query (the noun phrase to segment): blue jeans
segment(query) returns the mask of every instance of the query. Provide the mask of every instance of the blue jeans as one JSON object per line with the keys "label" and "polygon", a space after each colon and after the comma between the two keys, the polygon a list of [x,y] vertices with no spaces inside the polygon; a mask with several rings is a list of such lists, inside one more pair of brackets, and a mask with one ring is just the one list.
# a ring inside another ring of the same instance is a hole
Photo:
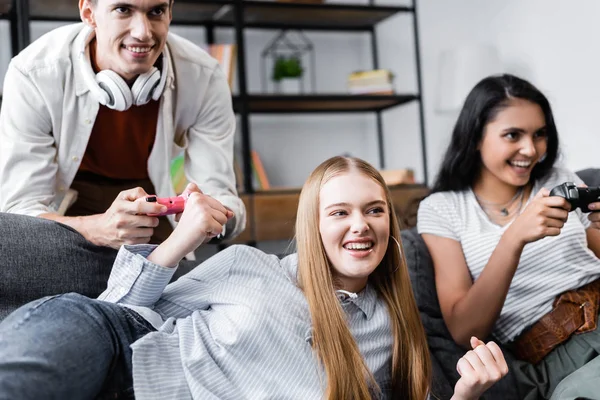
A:
{"label": "blue jeans", "polygon": [[154,329],[146,320],[133,311],[115,304],[91,299],[75,293],[48,297],[32,302],[18,309],[0,323],[0,399],[118,399],[134,399],[132,376],[132,353],[130,345]]}
{"label": "blue jeans", "polygon": [[73,229],[63,224],[41,218],[14,214],[0,213],[0,321],[10,313],[23,305],[46,296],[71,292],[76,292],[92,298],[97,296],[106,289],[106,284],[118,250],[94,245]]}
{"label": "blue jeans", "polygon": [[[0,212],[0,321],[17,308],[29,302],[47,296],[71,292],[75,292],[94,298],[104,291],[117,253],[115,249],[95,245],[88,241],[79,233],[69,226],[41,218]],[[182,261],[173,279],[175,279],[198,265],[199,261]]]}

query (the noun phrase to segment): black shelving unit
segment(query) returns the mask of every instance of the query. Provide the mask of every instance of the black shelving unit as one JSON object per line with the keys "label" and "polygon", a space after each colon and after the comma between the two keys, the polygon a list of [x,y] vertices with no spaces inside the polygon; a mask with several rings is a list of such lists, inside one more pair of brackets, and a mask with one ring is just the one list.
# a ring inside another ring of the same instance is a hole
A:
{"label": "black shelving unit", "polygon": [[[376,112],[376,117],[378,148],[380,168],[385,168],[382,119],[382,111],[392,107],[414,101],[418,101],[422,161],[425,185],[428,181],[423,101],[421,96],[422,90],[416,0],[412,0],[412,6],[375,6],[373,0],[367,5],[323,4],[309,4],[247,0],[235,0],[223,8],[216,22],[209,29],[219,25],[226,26],[233,23],[238,51],[238,73],[239,95],[234,98],[234,106],[241,119],[244,184],[246,191],[253,193],[250,156],[251,134],[249,115],[255,113],[271,114],[290,113],[317,113]],[[372,61],[374,69],[379,68],[376,25],[386,19],[398,13],[408,13],[412,14],[417,78],[417,93],[387,96],[327,95],[298,95],[290,96],[249,94],[246,85],[245,50],[244,29],[296,29],[318,31],[328,31],[367,32],[371,35]],[[214,37],[210,32],[208,37]]]}
{"label": "black shelving unit", "polygon": [[[422,162],[425,185],[428,181],[424,113],[422,97],[422,84],[416,0],[412,0],[411,6],[378,6],[371,0],[365,5],[289,3],[283,2],[247,0],[177,0],[174,9],[173,24],[205,26],[208,44],[214,43],[216,27],[234,28],[237,48],[237,77],[239,94],[234,97],[234,108],[240,117],[240,123],[245,193],[253,194],[251,159],[251,129],[248,116],[254,113],[272,114],[289,113],[326,113],[363,112],[376,113],[377,136],[380,168],[385,168],[382,120],[382,111],[411,102],[418,102]],[[247,86],[244,33],[246,29],[299,29],[308,31],[367,32],[371,38],[373,69],[379,68],[376,29],[377,24],[398,13],[408,13],[412,15],[417,81],[417,93],[389,95],[351,95],[335,94],[303,95],[283,95],[249,94]],[[0,18],[9,18],[11,25],[11,42],[14,55],[30,42],[29,22],[34,20],[55,21],[79,21],[78,9],[74,0],[0,0]]]}

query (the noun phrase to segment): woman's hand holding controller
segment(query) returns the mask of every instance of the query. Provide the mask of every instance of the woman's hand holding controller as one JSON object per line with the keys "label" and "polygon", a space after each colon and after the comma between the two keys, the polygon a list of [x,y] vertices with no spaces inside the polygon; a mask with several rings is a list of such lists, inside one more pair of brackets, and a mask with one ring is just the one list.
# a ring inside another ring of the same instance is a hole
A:
{"label": "woman's hand holding controller", "polygon": [[600,202],[589,203],[591,204],[587,207],[591,210],[591,212],[588,216],[588,218],[591,222],[591,227],[596,228],[594,229],[600,230]]}
{"label": "woman's hand holding controller", "polygon": [[[588,214],[588,218],[591,222],[591,227],[595,229],[600,230],[600,200],[599,202],[595,202],[591,203],[587,206],[590,211],[591,211],[589,215]],[[587,185],[582,184],[581,186],[583,187],[587,187]]]}
{"label": "woman's hand holding controller", "polygon": [[600,231],[600,200],[600,187],[589,187],[584,183],[576,184],[572,182],[566,182],[552,189],[551,194],[564,197],[573,206],[571,210],[578,208],[584,212],[589,213],[588,218],[591,222],[591,227]]}
{"label": "woman's hand holding controller", "polygon": [[172,233],[147,259],[157,264],[170,267],[175,266],[182,258],[205,242],[220,234],[228,220],[233,217],[233,212],[228,209],[217,200],[207,195],[203,194],[195,184],[189,184],[184,193],[187,197],[184,211],[179,216],[179,223]]}
{"label": "woman's hand holding controller", "polygon": [[509,237],[517,241],[518,245],[522,246],[548,236],[558,236],[568,217],[568,213],[570,209],[570,205],[564,198],[556,196],[549,196],[550,191],[543,187],[532,199],[523,211],[513,222],[505,233]]}

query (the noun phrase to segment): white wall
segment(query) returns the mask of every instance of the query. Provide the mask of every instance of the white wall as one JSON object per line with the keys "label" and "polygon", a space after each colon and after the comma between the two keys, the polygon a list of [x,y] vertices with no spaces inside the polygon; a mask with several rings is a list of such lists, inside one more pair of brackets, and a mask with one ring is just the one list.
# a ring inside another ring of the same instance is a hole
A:
{"label": "white wall", "polygon": [[[596,134],[596,110],[600,109],[600,101],[595,95],[600,87],[600,57],[595,50],[600,31],[596,20],[600,12],[600,2],[593,0],[570,2],[550,0],[418,0],[429,175],[431,180],[437,169],[457,113],[440,114],[435,108],[438,85],[438,61],[442,51],[470,44],[490,44],[497,47],[506,70],[520,75],[532,81],[548,96],[553,106],[561,138],[565,165],[573,169],[600,165],[594,151],[600,144],[600,135]],[[252,145],[260,152],[273,185],[299,186],[317,163],[334,154],[350,153],[378,164],[375,119],[371,114],[310,115],[252,116]],[[306,34],[314,44],[317,57],[317,93],[344,93],[346,76],[352,71],[371,67],[369,38],[367,34],[312,32]],[[380,66],[391,69],[396,75],[397,92],[412,92],[416,89],[411,15],[400,14],[386,21],[378,27],[380,58]],[[422,179],[417,103],[393,109],[384,113],[385,155],[388,168],[413,167],[418,179]],[[259,53],[276,31],[251,30],[246,33],[248,73],[248,87],[251,92],[260,92]],[[0,80],[4,74],[10,53],[8,23],[0,20]],[[204,42],[204,32],[202,28],[174,27],[175,31],[199,43]],[[32,39],[59,24],[35,22],[32,26]],[[224,43],[232,40],[231,29],[217,30],[217,40]],[[409,1],[379,0],[377,4],[407,4]],[[347,0],[356,4],[363,0]]]}
{"label": "white wall", "polygon": [[600,109],[600,100],[597,95],[600,85],[600,54],[596,51],[600,30],[597,19],[600,14],[600,2],[593,0],[581,0],[570,2],[555,0],[454,0],[450,1],[422,0],[420,21],[423,38],[422,45],[424,57],[429,166],[431,172],[437,169],[452,128],[452,117],[434,112],[437,61],[443,48],[450,48],[465,44],[486,43],[497,46],[506,71],[514,73],[531,81],[549,98],[558,127],[564,164],[573,170],[589,167],[600,167],[596,151],[600,146],[600,136],[597,131],[596,115]]}
{"label": "white wall", "polygon": [[485,44],[493,44],[493,35],[489,28],[489,22],[503,8],[504,0],[479,1],[475,0],[454,0],[450,1],[428,0],[419,0],[418,9],[423,82],[423,93],[425,108],[425,125],[427,141],[427,149],[429,181],[433,181],[449,139],[453,125],[458,114],[458,110],[450,113],[440,113],[436,111],[437,98],[440,94],[439,63],[442,53],[462,46]]}
{"label": "white wall", "polygon": [[598,95],[600,88],[600,54],[597,50],[600,33],[600,26],[597,22],[600,14],[600,2],[592,0],[571,2],[553,1],[550,8],[544,0],[531,0],[524,2],[512,0],[511,15],[507,16],[506,21],[512,21],[513,29],[502,30],[497,27],[497,39],[508,63],[522,65],[529,71],[528,77],[548,96],[554,110],[562,145],[565,165],[574,170],[589,167],[600,167],[600,162],[597,151],[600,147],[600,137],[597,117],[600,110],[600,99]]}

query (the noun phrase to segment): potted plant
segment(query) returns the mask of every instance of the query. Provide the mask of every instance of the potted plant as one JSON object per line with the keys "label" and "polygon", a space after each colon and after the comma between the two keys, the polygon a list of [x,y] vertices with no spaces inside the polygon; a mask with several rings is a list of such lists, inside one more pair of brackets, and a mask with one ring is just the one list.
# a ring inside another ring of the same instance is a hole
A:
{"label": "potted plant", "polygon": [[277,92],[286,93],[291,93],[295,94],[301,92],[300,79],[303,73],[303,69],[300,58],[293,55],[288,57],[282,56],[277,57],[274,63],[272,79],[275,83],[276,89]]}

